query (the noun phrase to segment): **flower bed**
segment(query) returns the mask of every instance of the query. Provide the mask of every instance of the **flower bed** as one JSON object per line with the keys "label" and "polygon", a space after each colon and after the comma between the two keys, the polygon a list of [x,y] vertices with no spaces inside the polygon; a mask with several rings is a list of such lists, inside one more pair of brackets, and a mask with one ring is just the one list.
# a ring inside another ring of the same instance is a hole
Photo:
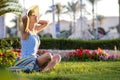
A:
{"label": "flower bed", "polygon": [[70,52],[66,55],[64,56],[63,60],[72,61],[105,61],[110,60],[108,61],[113,60],[120,60],[120,54],[114,54],[108,53],[100,48],[99,48],[96,50],[82,49],[76,49],[75,51],[71,52]]}
{"label": "flower bed", "polygon": [[65,61],[108,61],[113,60],[111,61],[116,60],[120,60],[120,53],[117,53],[117,51],[109,50],[103,50],[100,48],[99,48],[95,50],[83,49],[69,50],[48,50],[42,49],[37,52],[40,54],[42,54],[46,52],[51,52],[52,54],[56,54],[57,53],[61,55],[62,56],[62,60]]}
{"label": "flower bed", "polygon": [[[62,61],[111,61],[111,60],[113,61],[120,60],[120,53],[115,52],[117,51],[112,51],[108,50],[107,52],[107,50],[103,50],[100,48],[99,48],[96,50],[83,49],[69,50],[50,50],[42,49],[38,50],[38,54],[41,55],[47,52],[51,52],[53,54],[60,54],[62,57]],[[16,59],[20,57],[21,55],[21,50],[19,49],[9,49],[5,50],[0,50],[0,66],[5,66],[9,67],[7,66],[12,66]]]}

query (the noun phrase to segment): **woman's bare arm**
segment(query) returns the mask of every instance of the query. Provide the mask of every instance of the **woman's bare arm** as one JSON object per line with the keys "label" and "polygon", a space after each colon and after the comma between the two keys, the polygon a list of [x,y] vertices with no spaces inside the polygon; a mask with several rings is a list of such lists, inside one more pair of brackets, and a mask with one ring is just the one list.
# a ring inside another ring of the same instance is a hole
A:
{"label": "woman's bare arm", "polygon": [[42,31],[46,26],[47,28],[48,22],[47,21],[41,20],[36,24],[35,25],[35,31],[36,29],[38,33],[39,32]]}

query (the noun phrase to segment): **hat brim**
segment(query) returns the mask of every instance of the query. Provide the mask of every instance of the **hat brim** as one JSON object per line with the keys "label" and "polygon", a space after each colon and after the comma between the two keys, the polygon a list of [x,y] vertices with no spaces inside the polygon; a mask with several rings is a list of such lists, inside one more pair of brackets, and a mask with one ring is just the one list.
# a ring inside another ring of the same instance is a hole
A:
{"label": "hat brim", "polygon": [[34,10],[35,14],[39,17],[40,16],[39,13],[39,6],[38,5],[34,5],[30,7],[27,12],[31,11],[29,10]]}

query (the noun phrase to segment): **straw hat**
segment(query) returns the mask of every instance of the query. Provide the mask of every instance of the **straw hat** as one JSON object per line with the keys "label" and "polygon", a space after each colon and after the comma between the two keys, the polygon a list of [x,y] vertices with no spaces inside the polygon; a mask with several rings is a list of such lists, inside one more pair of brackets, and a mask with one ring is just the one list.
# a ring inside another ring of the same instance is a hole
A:
{"label": "straw hat", "polygon": [[32,6],[28,9],[27,13],[27,15],[29,11],[32,10],[34,11],[35,15],[39,17],[40,16],[39,13],[39,6],[38,5],[34,5]]}

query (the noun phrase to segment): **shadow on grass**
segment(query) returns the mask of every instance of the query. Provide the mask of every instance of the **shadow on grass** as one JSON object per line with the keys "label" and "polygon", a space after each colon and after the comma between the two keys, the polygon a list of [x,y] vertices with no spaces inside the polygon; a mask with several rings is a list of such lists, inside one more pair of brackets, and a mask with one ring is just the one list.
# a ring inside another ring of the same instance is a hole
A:
{"label": "shadow on grass", "polygon": [[57,76],[51,80],[74,80],[69,77]]}
{"label": "shadow on grass", "polygon": [[28,80],[77,80],[73,78],[72,78],[69,76],[61,76],[57,75],[59,76],[46,76],[42,77],[44,76],[38,76],[40,77],[36,76],[37,77],[34,76],[28,77]]}

